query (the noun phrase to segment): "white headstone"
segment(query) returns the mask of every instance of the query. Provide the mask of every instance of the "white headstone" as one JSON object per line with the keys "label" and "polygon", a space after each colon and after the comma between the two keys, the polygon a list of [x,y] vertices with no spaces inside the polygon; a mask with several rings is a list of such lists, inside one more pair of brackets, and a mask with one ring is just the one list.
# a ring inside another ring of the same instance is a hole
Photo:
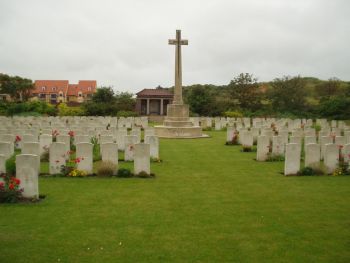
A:
{"label": "white headstone", "polygon": [[150,154],[151,158],[155,158],[158,159],[159,157],[159,138],[157,136],[151,135],[153,136],[146,136],[145,139],[145,144],[149,144],[150,146]]}
{"label": "white headstone", "polygon": [[316,137],[314,136],[305,136],[304,139],[304,143],[305,145],[310,144],[315,144],[316,142]]}
{"label": "white headstone", "polygon": [[327,144],[325,145],[324,160],[324,164],[326,167],[328,173],[333,173],[338,166],[339,160],[339,149],[337,145],[333,144]]}
{"label": "white headstone", "polygon": [[345,144],[342,150],[342,153],[344,157],[344,161],[349,164],[350,167],[350,143],[346,144]]}
{"label": "white headstone", "polygon": [[75,145],[76,145],[80,143],[90,143],[90,137],[87,135],[77,135],[74,137],[74,141]]}
{"label": "white headstone", "polygon": [[56,139],[57,142],[60,142],[65,144],[66,160],[70,159],[69,158],[70,146],[70,136],[68,135],[58,135]]}
{"label": "white headstone", "polygon": [[30,142],[38,142],[38,138],[31,134],[24,134],[22,138],[23,143]]}
{"label": "white headstone", "polygon": [[101,144],[101,151],[102,161],[109,161],[116,165],[117,168],[118,162],[118,145],[115,143],[103,143],[105,144]]}
{"label": "white headstone", "polygon": [[247,131],[245,130],[239,133],[241,134],[239,135],[241,144],[244,146],[252,147],[253,145],[253,136],[251,131]]}
{"label": "white headstone", "polygon": [[134,172],[136,175],[142,172],[144,172],[149,175],[150,173],[150,146],[149,144],[137,143],[139,144],[135,144],[134,167]]}
{"label": "white headstone", "polygon": [[6,159],[5,155],[1,154],[0,155],[0,175],[6,173],[6,167],[5,162],[6,164]]}
{"label": "white headstone", "polygon": [[227,127],[226,136],[226,142],[230,142],[234,139],[233,138],[235,132],[235,128],[233,127],[229,127],[231,126]]}
{"label": "white headstone", "polygon": [[259,161],[266,161],[267,157],[268,157],[270,142],[270,138],[267,136],[258,136],[257,143],[257,155],[256,160]]}
{"label": "white headstone", "polygon": [[81,160],[80,161],[77,166],[77,169],[80,170],[84,171],[88,174],[92,174],[93,170],[93,144],[91,143],[78,143],[76,146],[76,158],[78,158]]}
{"label": "white headstone", "polygon": [[121,129],[119,128],[116,133],[116,135],[118,147],[119,150],[124,150],[125,148],[125,136],[127,136],[127,130]]}
{"label": "white headstone", "polygon": [[39,175],[38,165],[37,165],[40,159],[38,155],[25,154],[21,154],[16,156],[16,177],[21,181],[19,187],[24,189],[23,194],[22,192],[23,197],[28,198],[34,198],[38,199],[39,197],[38,175]]}
{"label": "white headstone", "polygon": [[273,136],[272,139],[272,153],[275,155],[284,155],[285,147],[282,136]]}
{"label": "white headstone", "polygon": [[333,138],[330,136],[323,136],[320,138],[321,154],[321,159],[324,159],[324,156],[326,144],[332,144],[333,142]]}
{"label": "white headstone", "polygon": [[288,143],[290,144],[286,144],[285,162],[284,171],[284,175],[294,175],[298,173],[300,169],[300,164],[301,148],[301,144],[295,143]]}
{"label": "white headstone", "polygon": [[100,144],[109,143],[113,143],[113,136],[111,135],[101,135],[100,138]]}
{"label": "white headstone", "polygon": [[320,145],[315,143],[310,143],[305,145],[305,167],[310,167],[315,168],[319,167],[321,154]]}
{"label": "white headstone", "polygon": [[43,152],[48,151],[50,146],[52,142],[52,135],[45,134],[41,134],[43,135],[40,135],[40,140],[39,138],[40,146],[40,154],[45,153]]}
{"label": "white headstone", "polygon": [[50,145],[49,162],[49,173],[52,174],[57,174],[61,173],[62,167],[66,165],[66,153],[67,155],[65,143],[59,142],[54,142]]}
{"label": "white headstone", "polygon": [[124,137],[125,139],[125,143],[124,160],[127,161],[133,161],[134,159],[135,144],[137,143],[137,137],[133,135],[128,135]]}

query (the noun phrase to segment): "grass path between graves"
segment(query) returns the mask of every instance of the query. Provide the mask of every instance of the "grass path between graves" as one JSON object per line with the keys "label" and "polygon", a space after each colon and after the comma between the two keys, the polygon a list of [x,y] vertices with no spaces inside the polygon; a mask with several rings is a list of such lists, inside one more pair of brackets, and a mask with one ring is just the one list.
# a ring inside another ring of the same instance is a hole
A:
{"label": "grass path between graves", "polygon": [[[253,160],[255,153],[241,153],[238,146],[224,146],[225,132],[209,132],[212,137],[208,139],[186,140],[161,140],[160,152],[163,163],[152,163],[152,170],[156,175],[156,179],[40,178],[40,193],[48,195],[44,201],[38,204],[0,205],[0,263],[21,262],[133,262],[272,262],[350,262],[350,177],[283,177],[283,163],[258,163]],[[123,168],[132,164],[121,164]]]}

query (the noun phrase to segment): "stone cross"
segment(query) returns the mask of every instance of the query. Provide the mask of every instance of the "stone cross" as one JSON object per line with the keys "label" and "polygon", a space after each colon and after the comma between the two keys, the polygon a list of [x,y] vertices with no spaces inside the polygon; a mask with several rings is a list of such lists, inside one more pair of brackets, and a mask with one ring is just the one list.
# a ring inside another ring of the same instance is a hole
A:
{"label": "stone cross", "polygon": [[185,40],[181,39],[181,30],[176,30],[176,39],[169,39],[169,45],[176,45],[175,58],[175,82],[174,95],[174,99],[173,104],[183,104],[182,93],[182,66],[181,49],[181,45],[188,45],[188,40]]}

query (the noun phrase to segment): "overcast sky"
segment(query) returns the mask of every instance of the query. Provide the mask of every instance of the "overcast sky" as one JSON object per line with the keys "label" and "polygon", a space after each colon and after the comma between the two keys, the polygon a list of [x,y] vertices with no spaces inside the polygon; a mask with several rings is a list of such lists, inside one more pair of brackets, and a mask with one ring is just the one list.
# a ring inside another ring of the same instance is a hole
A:
{"label": "overcast sky", "polygon": [[116,90],[135,92],[160,85],[166,87],[174,84],[174,47],[167,44],[168,38],[175,38],[175,29],[182,29],[182,37],[189,40],[189,46],[183,47],[183,84],[226,84],[235,76],[241,72],[253,73],[261,82],[285,75],[313,76],[323,79],[334,77],[350,81],[350,1],[344,0],[174,0],[110,0],[79,1],[69,0],[0,0],[0,72],[36,79],[67,79],[73,82],[83,79],[96,79],[99,85],[114,86]]}

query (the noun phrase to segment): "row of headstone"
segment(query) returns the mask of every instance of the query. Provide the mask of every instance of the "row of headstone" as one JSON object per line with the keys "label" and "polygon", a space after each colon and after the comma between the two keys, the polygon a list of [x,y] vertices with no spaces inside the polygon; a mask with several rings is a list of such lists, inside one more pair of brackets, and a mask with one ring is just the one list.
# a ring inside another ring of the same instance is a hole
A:
{"label": "row of headstone", "polygon": [[[350,159],[350,144],[346,144],[342,148],[335,144],[330,143],[325,145],[323,155],[323,163],[326,169],[326,172],[329,174],[333,173],[338,167],[340,158],[343,158],[344,162],[349,163]],[[300,170],[301,164],[301,145],[297,143],[290,143],[286,145],[285,158],[284,175],[293,175],[297,174]],[[322,156],[321,145],[314,143],[310,143],[305,145],[305,162],[304,167],[319,168],[321,164]]]}
{"label": "row of headstone", "polygon": [[92,125],[97,126],[106,126],[114,128],[118,127],[122,127],[131,128],[136,126],[146,128],[144,127],[148,127],[148,117],[113,117],[105,116],[107,117],[79,116],[75,116],[53,117],[54,116],[46,117],[19,117],[21,116],[8,117],[0,116],[0,121],[4,124],[3,126],[4,128],[23,127],[40,127],[38,128],[54,127],[61,128],[75,126],[88,126]]}
{"label": "row of headstone", "polygon": [[[40,157],[36,154],[23,153],[16,156],[16,178],[21,179],[20,187],[23,188],[23,197],[28,198],[32,198],[39,199],[39,182],[38,178],[40,171]],[[150,144],[139,143],[135,144],[134,165],[134,173],[137,174],[143,173],[150,174]],[[63,143],[53,143],[50,148],[50,174],[59,173],[62,165],[65,165],[66,161],[64,154],[65,154],[65,148]],[[82,143],[77,145],[77,156],[81,156],[80,161],[77,168],[88,173],[92,174],[92,165],[93,161],[92,154],[92,149],[93,145],[90,143]],[[113,161],[116,165],[118,161],[117,154],[118,153],[116,144],[109,143],[103,145],[103,160]],[[5,169],[4,165],[5,159],[3,155],[0,155],[0,170],[4,171]],[[38,152],[38,147],[33,150]],[[115,158],[112,158],[113,154]]]}
{"label": "row of headstone", "polygon": [[[137,143],[141,143],[141,130],[137,129],[131,131],[131,135],[127,135],[127,129],[119,131],[117,131],[117,135],[116,139],[110,135],[100,135],[99,140],[100,145],[107,143],[114,143],[116,142],[118,146],[118,150],[124,150],[128,151],[128,147]],[[53,143],[53,136],[48,134],[43,134],[39,136],[39,139],[34,137],[33,135],[25,134],[21,140],[21,148],[23,148],[23,145],[27,143],[39,142],[40,155],[49,149],[51,144]],[[154,129],[150,129],[145,131],[145,135],[144,139],[145,143],[150,144],[151,150],[151,158],[159,158],[159,141],[158,137],[154,135]],[[6,137],[0,137],[0,154],[4,154],[8,159],[14,152],[14,147],[13,136],[9,135]],[[56,135],[56,142],[63,143],[65,148],[65,152],[68,152],[70,149],[71,137],[68,135]],[[91,137],[87,135],[75,135],[74,138],[74,142],[76,145],[80,143],[87,143],[91,141]]]}

